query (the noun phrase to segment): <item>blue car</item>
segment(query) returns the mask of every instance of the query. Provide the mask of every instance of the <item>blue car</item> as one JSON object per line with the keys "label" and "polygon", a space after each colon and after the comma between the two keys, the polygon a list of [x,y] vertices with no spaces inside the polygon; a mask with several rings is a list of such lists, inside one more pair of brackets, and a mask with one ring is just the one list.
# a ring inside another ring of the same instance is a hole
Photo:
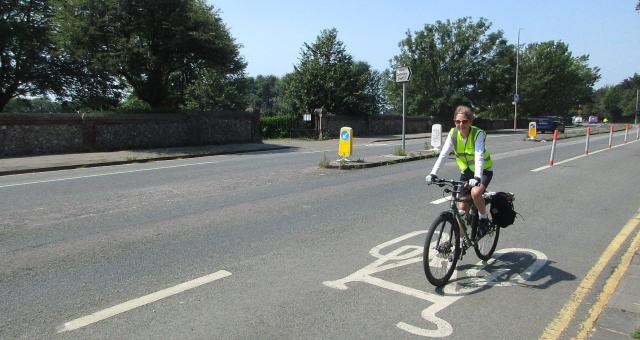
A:
{"label": "blue car", "polygon": [[542,133],[546,132],[553,133],[556,129],[563,134],[565,131],[565,126],[563,121],[561,117],[557,116],[539,116],[534,119],[536,123],[536,129],[538,133]]}

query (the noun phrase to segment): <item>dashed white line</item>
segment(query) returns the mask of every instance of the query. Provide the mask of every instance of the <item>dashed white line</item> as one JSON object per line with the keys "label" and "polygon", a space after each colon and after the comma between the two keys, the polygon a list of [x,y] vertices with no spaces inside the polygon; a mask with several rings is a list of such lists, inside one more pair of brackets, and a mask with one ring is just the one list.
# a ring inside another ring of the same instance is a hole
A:
{"label": "dashed white line", "polygon": [[436,200],[435,200],[429,203],[431,204],[436,205],[449,201],[451,201],[452,197],[451,196],[447,196],[440,199]]}
{"label": "dashed white line", "polygon": [[197,278],[193,280],[140,297],[117,305],[94,313],[65,323],[58,329],[58,333],[75,330],[100,321],[128,311],[162,299],[197,287],[231,275],[229,271],[221,270],[211,274]]}

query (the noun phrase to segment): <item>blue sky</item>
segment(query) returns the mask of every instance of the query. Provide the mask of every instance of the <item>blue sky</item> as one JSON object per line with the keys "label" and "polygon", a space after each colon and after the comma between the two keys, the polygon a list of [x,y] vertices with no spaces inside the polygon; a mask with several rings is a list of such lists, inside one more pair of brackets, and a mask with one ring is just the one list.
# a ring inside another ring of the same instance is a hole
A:
{"label": "blue sky", "polygon": [[405,37],[405,32],[422,30],[424,25],[469,16],[475,20],[484,17],[493,24],[492,31],[502,30],[510,43],[516,44],[519,27],[521,44],[553,40],[566,42],[574,56],[589,54],[589,65],[600,67],[601,80],[596,83],[596,88],[608,85],[614,85],[640,71],[640,13],[635,11],[636,0],[611,0],[465,1],[403,0],[396,1],[370,0],[332,0],[308,2],[287,0],[208,0],[209,4],[220,10],[221,17],[238,43],[243,45],[241,53],[248,63],[247,72],[250,76],[269,75],[281,76],[293,71],[293,65],[297,64],[304,42],[313,43],[322,30],[334,27],[338,30],[338,37],[355,60],[368,62],[373,68],[381,71],[389,67],[389,60],[399,53],[398,43]]}

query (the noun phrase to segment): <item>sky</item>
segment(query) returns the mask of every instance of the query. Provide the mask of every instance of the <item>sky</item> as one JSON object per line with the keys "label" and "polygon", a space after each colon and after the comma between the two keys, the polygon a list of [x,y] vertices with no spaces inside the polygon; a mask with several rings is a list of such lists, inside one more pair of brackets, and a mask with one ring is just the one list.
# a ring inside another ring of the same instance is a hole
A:
{"label": "sky", "polygon": [[616,84],[640,72],[640,12],[634,11],[638,0],[573,0],[501,1],[497,0],[473,1],[397,0],[329,0],[308,2],[297,0],[206,0],[218,10],[219,14],[237,43],[242,45],[240,53],[248,63],[246,70],[249,76],[266,75],[282,76],[293,71],[294,65],[298,64],[301,50],[305,43],[313,44],[323,29],[335,28],[348,53],[357,61],[364,61],[377,70],[382,71],[390,67],[390,60],[400,52],[399,42],[406,37],[406,31],[414,32],[423,30],[424,26],[438,21],[455,20],[467,16],[476,21],[482,17],[492,23],[491,31],[503,31],[505,38],[512,44],[517,44],[519,30],[521,44],[535,43],[553,40],[565,42],[574,56],[589,55],[589,66],[600,68],[601,79],[595,84],[596,88]]}

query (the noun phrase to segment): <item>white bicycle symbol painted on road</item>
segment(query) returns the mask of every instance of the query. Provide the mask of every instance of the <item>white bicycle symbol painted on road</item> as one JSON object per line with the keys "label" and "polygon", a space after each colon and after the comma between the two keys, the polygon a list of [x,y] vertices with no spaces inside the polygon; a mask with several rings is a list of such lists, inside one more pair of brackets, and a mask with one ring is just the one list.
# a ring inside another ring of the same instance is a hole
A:
{"label": "white bicycle symbol painted on road", "polygon": [[[536,250],[520,248],[509,248],[497,250],[491,259],[486,262],[480,261],[465,271],[465,279],[463,283],[455,282],[457,270],[451,279],[452,283],[444,287],[443,293],[439,294],[423,291],[371,276],[383,271],[408,265],[422,261],[423,246],[403,245],[383,255],[380,250],[427,232],[423,230],[409,233],[374,247],[369,252],[373,257],[378,258],[374,262],[341,279],[322,282],[326,286],[341,290],[348,289],[347,283],[356,282],[363,282],[423,300],[433,303],[420,313],[423,319],[436,325],[435,329],[428,329],[412,325],[401,321],[397,323],[396,327],[415,335],[427,337],[445,337],[453,334],[453,328],[449,322],[440,318],[436,314],[463,297],[484,288],[491,286],[509,286],[520,285],[530,282],[530,278],[548,262],[546,255]],[[515,253],[526,253],[533,257],[533,263],[522,272],[513,274],[506,280],[499,281],[498,279],[511,269],[502,269],[494,270],[485,276],[479,276],[480,271],[486,268],[505,255]]]}

